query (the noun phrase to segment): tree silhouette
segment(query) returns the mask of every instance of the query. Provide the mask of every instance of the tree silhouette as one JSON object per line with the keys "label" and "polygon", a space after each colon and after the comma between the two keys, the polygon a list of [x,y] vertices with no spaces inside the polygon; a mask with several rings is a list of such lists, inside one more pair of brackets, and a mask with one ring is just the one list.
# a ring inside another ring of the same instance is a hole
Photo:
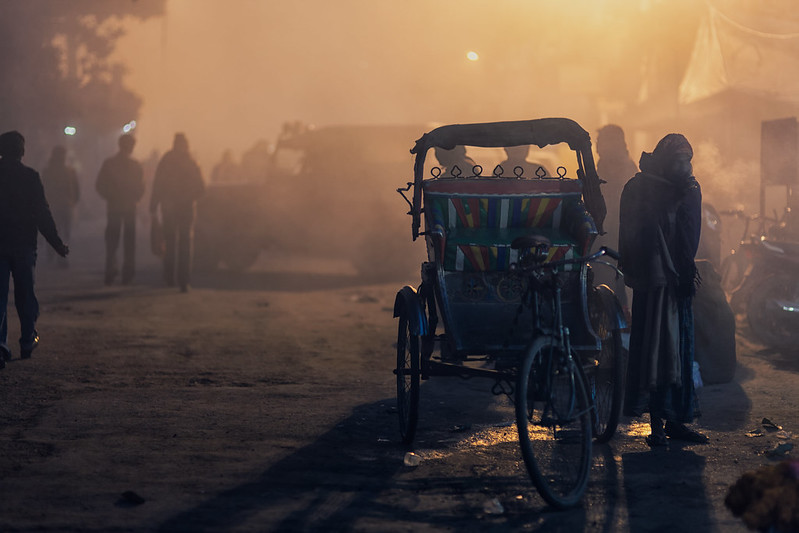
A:
{"label": "tree silhouette", "polygon": [[81,139],[75,139],[73,150],[86,151],[92,139],[119,131],[124,124],[136,118],[141,104],[140,98],[123,85],[124,66],[110,60],[116,41],[124,32],[124,17],[144,18],[164,15],[166,0],[0,0],[0,119],[0,130],[18,129],[28,138],[28,159],[36,161],[55,144],[64,141],[64,126],[75,125]]}

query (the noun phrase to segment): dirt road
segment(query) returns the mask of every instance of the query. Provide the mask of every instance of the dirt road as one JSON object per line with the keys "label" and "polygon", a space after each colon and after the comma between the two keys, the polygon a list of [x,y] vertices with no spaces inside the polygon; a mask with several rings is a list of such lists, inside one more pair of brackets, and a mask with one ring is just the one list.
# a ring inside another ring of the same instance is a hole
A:
{"label": "dirt road", "polygon": [[[762,437],[746,436],[766,417],[784,426],[790,437],[799,433],[795,409],[799,399],[799,353],[768,353],[739,335],[739,368],[734,383],[702,388],[702,427],[711,436],[711,444],[650,450],[643,441],[646,425],[626,419],[611,444],[596,447],[592,478],[582,507],[559,513],[547,508],[523,471],[508,399],[490,394],[491,383],[445,378],[425,382],[416,451],[423,459],[418,467],[405,467],[396,424],[393,374],[396,325],[391,313],[394,294],[404,280],[365,286],[346,264],[277,256],[262,258],[255,270],[244,275],[197,277],[188,295],[161,286],[156,263],[141,251],[138,277],[132,287],[102,286],[101,259],[76,250],[69,270],[40,265],[39,280],[41,344],[31,360],[14,359],[0,374],[0,531],[22,531],[746,531],[722,505],[727,489],[743,472],[774,461],[763,454],[783,441],[765,430]],[[19,327],[12,313],[10,335],[14,349]]]}

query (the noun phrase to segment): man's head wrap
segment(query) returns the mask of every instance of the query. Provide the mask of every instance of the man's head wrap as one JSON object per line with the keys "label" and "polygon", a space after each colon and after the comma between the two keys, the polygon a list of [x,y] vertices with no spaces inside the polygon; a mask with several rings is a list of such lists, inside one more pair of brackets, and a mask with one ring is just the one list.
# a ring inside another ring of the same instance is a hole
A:
{"label": "man's head wrap", "polygon": [[652,153],[643,152],[638,166],[644,171],[662,174],[668,163],[678,154],[687,154],[693,158],[693,150],[689,142],[682,134],[674,133],[670,133],[660,140]]}

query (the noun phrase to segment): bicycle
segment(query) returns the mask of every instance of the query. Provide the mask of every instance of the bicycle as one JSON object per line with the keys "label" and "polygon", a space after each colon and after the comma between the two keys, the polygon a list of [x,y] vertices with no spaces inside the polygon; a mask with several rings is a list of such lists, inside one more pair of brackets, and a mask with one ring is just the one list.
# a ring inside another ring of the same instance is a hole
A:
{"label": "bicycle", "polygon": [[[549,245],[548,239],[533,235],[517,238],[510,246],[515,249],[533,249],[532,253],[522,257],[517,268],[528,280],[526,300],[533,310],[535,332],[533,341],[527,349],[519,367],[516,389],[516,418],[523,458],[528,472],[542,497],[553,506],[559,508],[570,507],[579,501],[586,488],[590,470],[592,447],[592,428],[596,423],[596,407],[589,391],[588,378],[579,357],[571,347],[569,329],[564,326],[561,297],[560,268],[572,264],[588,263],[606,254],[618,260],[616,253],[604,247],[592,255],[580,258],[544,263]],[[549,327],[542,318],[548,316],[551,320]]]}

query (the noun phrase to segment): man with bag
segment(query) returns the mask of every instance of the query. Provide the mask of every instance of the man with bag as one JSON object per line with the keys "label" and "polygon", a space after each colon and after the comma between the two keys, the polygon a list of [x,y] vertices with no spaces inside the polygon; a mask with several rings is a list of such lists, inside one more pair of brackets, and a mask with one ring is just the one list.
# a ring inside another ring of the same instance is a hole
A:
{"label": "man with bag", "polygon": [[155,174],[150,205],[150,211],[155,223],[158,208],[160,207],[164,242],[164,252],[163,256],[164,278],[168,286],[174,286],[176,280],[181,292],[187,292],[189,285],[191,254],[191,245],[196,201],[204,194],[205,186],[200,170],[190,154],[187,139],[183,133],[177,133],[174,138],[172,150],[166,153],[158,164]]}
{"label": "man with bag", "polygon": [[129,284],[133,279],[135,268],[136,205],[144,193],[143,169],[140,163],[131,157],[135,142],[134,136],[125,133],[118,140],[119,151],[116,155],[105,160],[98,175],[96,189],[99,194],[107,203],[107,224],[105,232],[106,255],[105,270],[105,285],[112,284],[118,272],[116,256],[121,232],[123,243],[122,284]]}

